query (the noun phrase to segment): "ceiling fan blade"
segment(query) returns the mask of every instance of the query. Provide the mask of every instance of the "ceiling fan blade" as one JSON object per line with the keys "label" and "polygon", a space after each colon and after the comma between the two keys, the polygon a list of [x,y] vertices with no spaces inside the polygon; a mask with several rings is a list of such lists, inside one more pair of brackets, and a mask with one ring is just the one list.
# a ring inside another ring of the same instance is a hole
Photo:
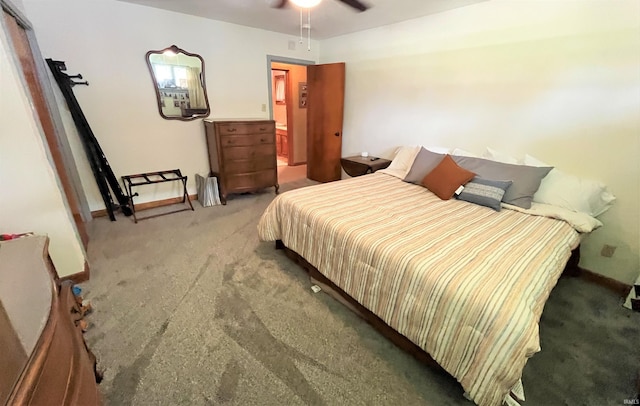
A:
{"label": "ceiling fan blade", "polygon": [[287,6],[288,1],[286,0],[266,0],[267,4],[272,8],[283,8],[286,6]]}
{"label": "ceiling fan blade", "polygon": [[361,12],[366,10],[370,7],[358,0],[338,0]]}

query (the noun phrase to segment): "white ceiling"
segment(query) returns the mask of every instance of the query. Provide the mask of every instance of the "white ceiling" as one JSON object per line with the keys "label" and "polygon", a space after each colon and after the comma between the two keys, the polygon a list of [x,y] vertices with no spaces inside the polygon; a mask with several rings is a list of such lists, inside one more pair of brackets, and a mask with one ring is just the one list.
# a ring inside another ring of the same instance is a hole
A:
{"label": "white ceiling", "polygon": [[[477,3],[485,0],[361,0],[371,7],[364,12],[358,12],[336,0],[324,0],[311,11],[311,35],[313,39],[324,39],[354,32],[386,25]],[[282,9],[269,8],[268,0],[119,0],[126,2],[168,10],[236,24],[299,36],[300,32],[300,15],[298,9],[291,5]]]}

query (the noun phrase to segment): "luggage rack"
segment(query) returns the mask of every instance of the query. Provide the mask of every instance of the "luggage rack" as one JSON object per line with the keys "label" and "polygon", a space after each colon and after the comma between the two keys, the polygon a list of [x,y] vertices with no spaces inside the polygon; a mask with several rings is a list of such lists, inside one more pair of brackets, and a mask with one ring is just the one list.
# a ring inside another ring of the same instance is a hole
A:
{"label": "luggage rack", "polygon": [[[189,198],[186,185],[187,181],[187,176],[183,176],[178,168],[177,169],[169,170],[122,176],[128,198],[131,204],[131,208],[135,224],[137,221],[188,210],[194,210],[193,206]],[[133,187],[144,185],[168,182],[172,181],[181,181],[183,185],[182,203],[188,203],[189,207],[164,213],[157,214],[138,219],[136,215],[136,209],[133,200],[134,196],[140,196],[137,192],[133,194]]]}

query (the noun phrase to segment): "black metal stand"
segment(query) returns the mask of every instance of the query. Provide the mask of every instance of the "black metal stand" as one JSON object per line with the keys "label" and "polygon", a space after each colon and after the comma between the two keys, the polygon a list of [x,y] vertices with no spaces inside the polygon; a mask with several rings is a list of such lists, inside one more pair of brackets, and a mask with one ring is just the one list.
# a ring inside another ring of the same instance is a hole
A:
{"label": "black metal stand", "polygon": [[[194,210],[193,206],[189,198],[186,185],[187,181],[187,176],[183,176],[179,169],[169,170],[156,172],[144,173],[132,175],[126,175],[122,177],[131,206],[135,224],[140,220],[151,218],[183,211],[188,210]],[[178,210],[149,216],[139,219],[137,219],[135,205],[133,201],[133,197],[138,196],[138,193],[133,193],[133,187],[143,185],[153,184],[167,182],[171,182],[172,181],[182,181],[183,187],[182,203],[187,202],[189,206]]]}
{"label": "black metal stand", "polygon": [[[55,79],[58,84],[68,106],[75,124],[78,130],[83,146],[109,216],[112,221],[115,221],[114,210],[119,209],[127,216],[134,214],[129,206],[129,200],[120,187],[119,183],[86,119],[78,102],[71,88],[76,85],[88,85],[88,81],[82,82],[77,82],[73,80],[74,78],[83,79],[81,74],[71,76],[62,72],[67,70],[64,61],[55,61],[51,59],[45,59]],[[117,199],[119,206],[114,203],[109,187]]]}

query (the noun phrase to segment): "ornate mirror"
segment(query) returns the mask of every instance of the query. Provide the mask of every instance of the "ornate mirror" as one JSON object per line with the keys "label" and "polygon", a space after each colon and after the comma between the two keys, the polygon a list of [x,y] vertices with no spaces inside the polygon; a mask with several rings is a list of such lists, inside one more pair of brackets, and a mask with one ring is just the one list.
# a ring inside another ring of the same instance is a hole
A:
{"label": "ornate mirror", "polygon": [[184,51],[173,45],[165,49],[156,51],[150,51],[146,53],[146,61],[152,77],[160,115],[165,119],[190,120],[208,116],[210,109],[206,89],[204,71],[204,61],[201,56]]}

